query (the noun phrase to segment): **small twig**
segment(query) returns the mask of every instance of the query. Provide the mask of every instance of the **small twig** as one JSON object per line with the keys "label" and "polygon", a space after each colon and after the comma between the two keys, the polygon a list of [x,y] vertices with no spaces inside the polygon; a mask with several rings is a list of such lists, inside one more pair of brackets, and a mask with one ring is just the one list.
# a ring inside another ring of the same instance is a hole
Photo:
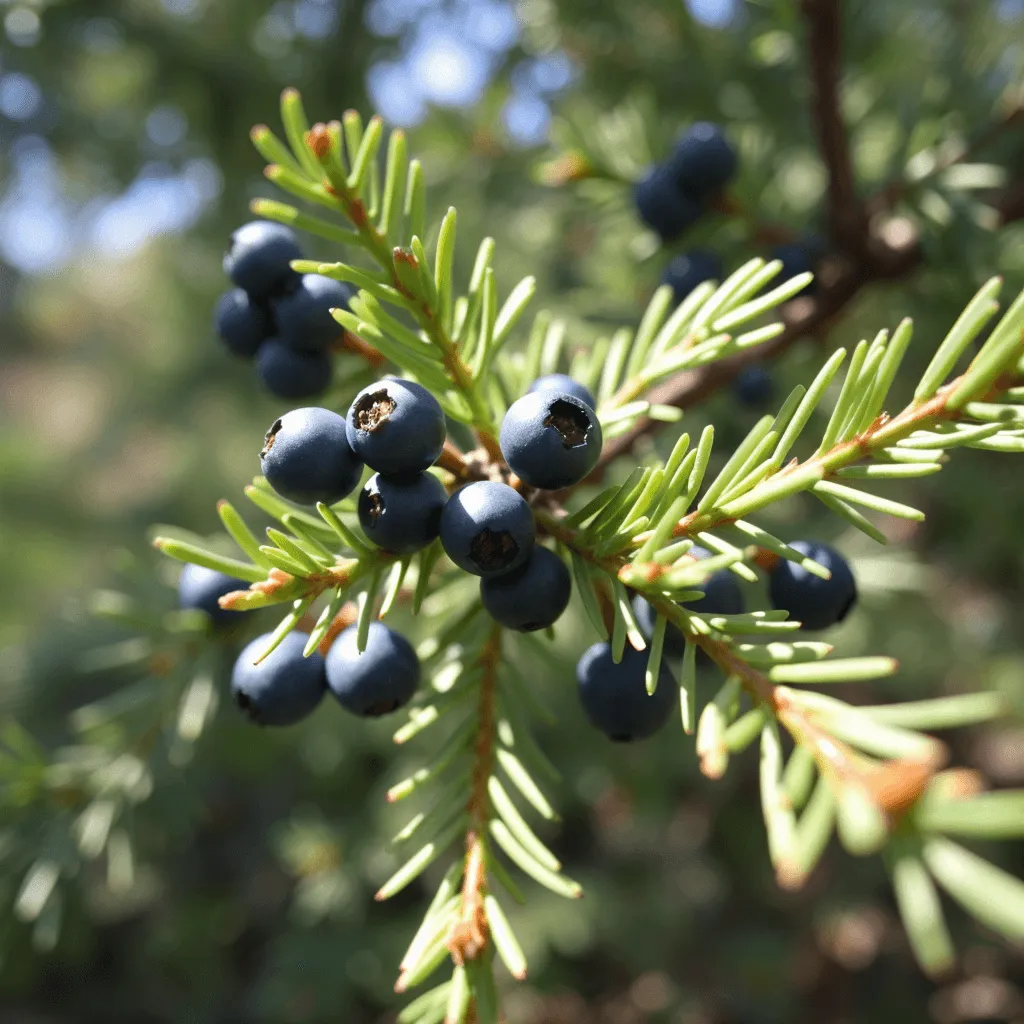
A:
{"label": "small twig", "polygon": [[350,601],[345,603],[336,615],[318,647],[319,653],[326,657],[333,643],[342,632],[357,622],[358,618],[358,605],[354,602]]}
{"label": "small twig", "polygon": [[488,477],[469,461],[466,456],[451,440],[446,438],[441,454],[434,464],[453,475],[459,483],[474,480],[488,479]]}
{"label": "small twig", "polygon": [[498,670],[501,650],[501,627],[495,626],[481,653],[480,662],[484,669],[477,700],[477,729],[468,808],[469,826],[466,837],[466,855],[462,889],[462,905],[458,920],[454,925],[446,943],[457,966],[476,959],[483,954],[489,941],[489,930],[483,902],[487,887],[485,856],[485,839],[489,817],[488,796],[488,782],[493,769],[495,718]]}
{"label": "small twig", "polygon": [[346,329],[335,341],[331,346],[331,350],[336,353],[348,353],[356,355],[363,359],[372,367],[376,369],[382,366],[387,360],[379,351]]}
{"label": "small twig", "polygon": [[791,226],[777,222],[762,220],[757,210],[746,204],[730,191],[725,189],[709,197],[707,201],[708,209],[721,216],[743,224],[746,228],[750,244],[759,247],[769,248],[796,240],[799,235]]}
{"label": "small twig", "polygon": [[[899,441],[937,421],[960,419],[960,412],[948,410],[947,402],[967,376],[967,372],[942,387],[932,398],[919,404],[911,404],[891,419],[882,414],[869,429],[850,439],[839,443],[827,451],[802,461],[794,459],[781,470],[766,479],[774,482],[789,475],[810,473],[810,478],[825,481],[834,478],[839,470],[868,458],[877,451],[894,445]],[[728,503],[731,514],[715,508],[704,512],[695,510],[679,521],[673,529],[674,538],[702,532],[729,524],[762,507],[764,503],[759,497],[760,483],[741,499]],[[1006,380],[1000,380],[980,400],[987,401],[1004,391],[1008,385]],[[633,541],[639,547],[647,537],[642,533]]]}
{"label": "small twig", "polygon": [[419,324],[440,353],[448,376],[465,398],[473,413],[473,427],[481,444],[492,458],[500,458],[500,448],[495,435],[491,412],[476,388],[471,370],[462,359],[454,342],[437,318],[435,309],[428,303],[410,294],[403,284],[398,269],[398,262],[414,267],[418,265],[413,252],[400,248],[393,248],[389,240],[368,217],[364,204],[347,182],[331,174],[328,161],[329,143],[328,126],[316,123],[307,135],[307,144],[315,158],[324,166],[325,176],[321,183],[324,190],[336,200],[340,210],[361,235],[367,250],[388,275],[392,286],[416,304],[414,314]]}

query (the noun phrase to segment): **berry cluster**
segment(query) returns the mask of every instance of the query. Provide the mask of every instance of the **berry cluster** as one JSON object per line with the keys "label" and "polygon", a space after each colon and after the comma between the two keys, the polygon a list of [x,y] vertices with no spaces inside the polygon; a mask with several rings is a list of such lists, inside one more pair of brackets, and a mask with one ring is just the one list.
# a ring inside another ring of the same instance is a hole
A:
{"label": "berry cluster", "polygon": [[403,636],[379,622],[370,624],[365,650],[358,651],[358,627],[353,625],[341,632],[331,645],[325,658],[318,650],[306,658],[303,652],[310,635],[297,631],[290,632],[268,655],[257,661],[271,643],[272,634],[264,634],[251,641],[238,656],[232,673],[231,688],[235,703],[252,722],[266,726],[284,726],[296,723],[312,713],[328,689],[345,710],[360,717],[380,717],[408,704],[420,681],[420,663],[412,646]]}
{"label": "berry cluster", "polygon": [[708,201],[734,177],[738,163],[737,154],[719,126],[708,122],[696,122],[684,133],[666,161],[651,168],[635,186],[635,202],[640,218],[666,241],[676,239],[700,219],[707,207]]}
{"label": "berry cluster", "polygon": [[[706,210],[708,200],[722,190],[734,176],[738,165],[737,155],[718,125],[698,121],[683,135],[666,161],[651,168],[635,186],[634,198],[639,217],[665,241],[673,241],[695,223]],[[696,248],[674,256],[661,273],[661,283],[671,287],[677,305],[705,281],[722,281],[723,269],[719,255],[706,249]],[[770,259],[781,261],[782,267],[775,284],[781,284],[804,272],[813,272],[824,251],[824,243],[817,235],[810,234],[777,245],[770,251]],[[767,370],[761,366],[750,368],[739,375],[733,392],[741,404],[754,408],[765,407],[773,398],[772,380]],[[817,286],[813,280],[798,295],[813,294]]]}
{"label": "berry cluster", "polygon": [[286,226],[266,221],[253,221],[234,231],[223,266],[235,287],[222,294],[215,308],[215,326],[218,335],[232,354],[255,359],[257,374],[267,389],[280,398],[293,399],[316,397],[326,391],[331,379],[330,344],[342,333],[330,310],[346,307],[353,293],[346,284],[318,274],[299,275],[290,264],[302,256],[296,235]]}
{"label": "berry cluster", "polygon": [[[302,631],[291,631],[268,655],[256,662],[272,643],[272,634],[266,633],[252,640],[237,656],[232,674],[231,688],[235,703],[254,724],[284,727],[304,719],[316,709],[325,691],[330,690],[343,708],[361,717],[376,717],[396,710],[409,702],[418,685],[421,670],[414,649],[404,637],[380,623],[371,623],[364,652],[358,653],[356,625],[342,631],[329,648],[326,658],[318,651],[305,658],[303,653],[310,636]],[[219,608],[218,599],[226,594],[247,588],[247,583],[201,566],[186,564],[179,579],[179,602],[183,608],[205,612],[214,627],[225,627],[245,614]]]}
{"label": "berry cluster", "polygon": [[[350,494],[360,481],[364,465],[374,470],[357,497],[358,517],[365,536],[383,550],[402,556],[422,549],[439,537],[447,554],[460,567],[478,577],[483,606],[503,627],[528,632],[551,626],[567,607],[572,590],[568,571],[559,556],[537,544],[533,512],[522,494],[506,482],[485,480],[465,485],[449,496],[441,481],[428,471],[441,454],[446,438],[445,418],[437,400],[418,383],[389,377],[358,392],[345,417],[324,408],[297,408],[278,418],[267,433],[261,459],[265,479],[281,496],[300,504],[333,504]],[[311,714],[328,688],[345,709],[362,716],[377,716],[400,708],[410,700],[419,682],[420,665],[409,641],[383,624],[371,623],[364,652],[358,652],[357,626],[350,626],[321,654],[302,657],[309,635],[293,631],[258,664],[254,661],[270,644],[271,634],[258,637],[239,654],[231,681],[236,702],[252,721],[265,725],[289,725]],[[590,392],[567,377],[553,375],[539,379],[507,413],[501,432],[503,453],[513,472],[529,487],[554,489],[577,483],[596,465],[603,437]],[[187,566],[180,585],[181,603],[222,616],[216,598],[246,585],[216,572]]]}
{"label": "berry cluster", "polygon": [[[418,552],[438,538],[448,557],[461,569],[480,578],[480,595],[485,610],[504,627],[526,633],[552,626],[566,609],[571,595],[570,575],[560,556],[537,543],[534,513],[523,492],[552,491],[578,484],[593,470],[601,453],[602,433],[591,391],[563,374],[539,378],[507,411],[498,441],[509,472],[503,479],[477,480],[449,492],[431,471],[447,441],[444,411],[431,393],[413,381],[388,377],[359,391],[344,417],[323,407],[297,408],[281,416],[269,429],[260,457],[265,478],[279,495],[298,504],[333,504],[348,496],[361,481],[364,465],[374,471],[358,493],[357,510],[362,533],[380,549],[402,556]],[[237,704],[254,722],[285,726],[310,714],[328,688],[346,709],[361,716],[383,715],[408,703],[417,687],[421,667],[407,639],[374,621],[360,654],[357,626],[346,628],[323,655],[302,656],[309,635],[293,632],[259,663],[253,662],[269,646],[270,634],[255,639],[238,658],[231,683]],[[653,696],[646,691],[647,654],[628,647],[618,664],[608,643],[597,643],[582,656],[577,667],[580,700],[587,718],[611,739],[622,742],[652,736],[670,717],[676,690],[671,671],[663,663]],[[840,554],[825,545],[799,541],[792,546],[832,571],[827,582],[791,562],[779,559],[770,575],[771,602],[813,630],[841,622],[857,598],[854,577]],[[227,621],[217,598],[245,584],[219,573],[187,565],[179,584],[181,605],[206,610],[217,624]],[[735,575],[720,569],[705,580],[702,597],[686,605],[689,612],[710,616],[741,614],[746,606]],[[631,606],[641,632],[649,642],[655,631],[656,610],[638,593]],[[667,627],[662,651],[671,656],[683,655],[687,639],[675,626]],[[708,550],[695,545],[690,554],[698,560],[710,557]]]}
{"label": "berry cluster", "polygon": [[[623,742],[646,738],[654,734],[668,721],[675,703],[676,687],[672,673],[662,661],[655,691],[649,696],[646,687],[647,654],[626,646],[622,660],[616,665],[609,642],[593,644],[577,662],[578,695],[589,721],[613,741]],[[829,570],[832,578],[824,580],[792,562],[779,559],[770,573],[769,592],[773,608],[787,611],[792,619],[801,621],[803,630],[822,630],[843,621],[856,602],[857,594],[855,579],[849,565],[835,549],[817,542],[797,541],[790,545]],[[687,611],[705,616],[742,614],[746,607],[736,576],[724,569],[712,574],[702,586],[704,596],[685,605]],[[650,642],[655,630],[656,612],[639,593],[631,602],[635,619],[645,639]],[[663,654],[681,657],[687,642],[681,630],[670,624],[664,633]],[[695,544],[690,553],[695,559],[706,559],[711,553]]]}

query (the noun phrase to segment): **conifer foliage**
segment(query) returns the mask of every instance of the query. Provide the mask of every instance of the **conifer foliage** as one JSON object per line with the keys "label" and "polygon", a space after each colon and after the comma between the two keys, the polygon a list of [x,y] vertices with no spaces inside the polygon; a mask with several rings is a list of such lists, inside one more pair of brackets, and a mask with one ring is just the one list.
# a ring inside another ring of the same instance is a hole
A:
{"label": "conifer foliage", "polygon": [[[267,694],[268,723],[284,705],[258,671],[290,657],[326,658],[328,687],[354,714],[397,716],[396,742],[423,744],[423,766],[391,789],[389,799],[419,806],[397,838],[408,858],[376,893],[384,901],[432,871],[437,889],[398,969],[397,992],[426,987],[400,1014],[407,1024],[500,1020],[495,961],[522,979],[528,967],[506,914],[507,900],[523,898],[515,871],[572,900],[583,892],[529,821],[557,817],[545,789],[557,770],[529,734],[544,699],[515,669],[519,632],[551,627],[570,600],[584,610],[596,636],[578,666],[582,714],[615,741],[639,741],[665,726],[675,707],[709,777],[722,777],[732,755],[758,743],[767,854],[782,887],[801,887],[834,834],[852,855],[882,854],[916,955],[924,970],[938,974],[954,957],[937,892],[941,890],[1010,941],[1024,939],[1024,884],[968,851],[962,840],[1024,834],[1024,793],[966,793],[946,767],[947,749],[930,731],[997,717],[1002,704],[987,694],[858,708],[833,695],[833,685],[889,677],[899,668],[889,656],[846,657],[812,632],[843,618],[856,599],[856,582],[841,554],[826,545],[776,536],[759,523],[761,510],[790,497],[814,498],[866,535],[885,541],[870,513],[919,521],[923,513],[884,494],[887,481],[932,475],[961,450],[1024,452],[1024,294],[999,311],[1000,280],[988,281],[936,346],[909,404],[893,407],[889,392],[915,332],[907,320],[823,359],[816,375],[755,422],[736,450],[719,459],[713,426],[692,437],[676,425],[680,412],[647,397],[665,379],[757,350],[783,332],[771,315],[811,281],[803,272],[775,285],[782,263],[754,258],[717,283],[702,284],[673,309],[672,286],[658,288],[635,331],[619,333],[606,359],[570,389],[557,375],[561,332],[546,313],[526,320],[535,282],[527,277],[502,298],[495,285],[493,240],[484,239],[468,280],[453,263],[457,212],[445,213],[433,252],[426,251],[427,202],[421,165],[406,156],[404,135],[349,111],[340,122],[308,125],[297,93],[286,90],[281,103],[285,142],[264,126],[252,132],[270,180],[304,205],[257,199],[255,214],[343,244],[339,262],[292,261],[292,270],[349,284],[353,298],[332,311],[344,338],[386,362],[393,374],[356,394],[345,418],[312,409],[287,414],[268,435],[267,471],[246,494],[279,521],[262,544],[231,504],[219,506],[236,557],[179,535],[155,540],[167,555],[247,582],[219,600],[232,612],[279,606],[285,615],[235,675]],[[602,485],[638,423],[676,435],[668,459],[637,466],[620,484]],[[400,605],[423,617],[425,596],[442,588],[448,596],[416,647],[382,622]],[[701,708],[695,697],[699,654],[720,676],[716,694]],[[477,447],[465,452],[444,436],[443,416],[472,430]],[[351,495],[360,459],[379,471],[360,494]],[[767,575],[773,607],[763,607],[752,584]],[[303,445],[303,422],[320,425],[321,441]]]}
{"label": "conifer foliage", "polygon": [[[282,93],[280,134],[258,125],[251,138],[282,198],[254,200],[255,220],[235,233],[224,265],[233,283],[214,311],[221,338],[234,354],[254,359],[265,386],[294,404],[252,441],[254,479],[244,496],[275,524],[260,538],[231,501],[217,505],[226,536],[212,540],[160,527],[154,546],[183,564],[177,612],[152,628],[196,670],[180,691],[132,694],[131,710],[147,717],[141,736],[171,732],[170,761],[181,764],[213,713],[218,693],[230,696],[258,743],[321,710],[329,694],[350,715],[394,725],[394,741],[420,751],[420,766],[390,787],[388,801],[414,805],[394,843],[403,860],[375,894],[383,901],[428,878],[434,894],[395,971],[401,1024],[499,1024],[499,964],[516,980],[529,970],[507,910],[536,884],[574,901],[584,890],[540,836],[537,821],[556,822],[557,758],[541,749],[531,727],[549,716],[543,691],[517,667],[520,650],[565,642],[558,621],[573,607],[594,634],[574,652],[579,715],[614,743],[640,743],[669,728],[694,745],[705,776],[722,778],[733,756],[757,744],[766,854],[781,888],[802,887],[835,836],[851,856],[881,856],[915,955],[923,970],[938,976],[955,960],[941,892],[1007,941],[1024,942],[1024,883],[970,851],[970,840],[1024,837],[1024,791],[978,792],[932,732],[996,719],[1006,711],[997,695],[983,693],[860,707],[835,696],[837,686],[895,676],[899,665],[884,654],[848,657],[817,633],[845,619],[859,598],[855,574],[839,551],[813,538],[776,536],[761,514],[783,500],[818,501],[842,522],[883,544],[878,515],[919,522],[924,513],[885,494],[887,482],[927,477],[974,451],[1024,453],[1024,295],[1004,297],[998,277],[985,283],[942,339],[915,339],[911,321],[880,326],[875,337],[822,356],[809,381],[776,398],[768,375],[747,384],[747,407],[765,410],[733,451],[721,451],[713,425],[690,434],[673,388],[682,375],[761,365],[787,336],[782,308],[813,291],[814,277],[793,259],[752,259],[715,281],[714,260],[677,262],[632,328],[568,366],[564,325],[544,311],[528,313],[536,283],[529,276],[500,296],[493,239],[482,239],[470,271],[455,264],[456,209],[432,220],[421,163],[408,157],[404,133],[348,110],[340,120],[310,125],[296,90]],[[41,854],[28,856],[14,911],[43,937],[53,934],[53,894],[86,858],[124,865],[125,820],[150,791],[146,739],[101,780],[87,758],[61,765],[60,794],[77,813]],[[668,242],[710,211],[737,170],[737,153],[719,127],[701,122],[686,132],[667,161],[623,184],[641,219]],[[328,393],[335,351],[361,356],[377,379],[354,384],[336,408],[299,404]],[[47,778],[47,752],[11,725],[1,752],[31,780]],[[890,392],[912,343],[932,353],[909,402],[896,403]],[[115,594],[97,595],[97,611],[135,627],[140,617]],[[338,246],[337,262],[302,259],[302,231]],[[636,439],[656,432],[666,440],[666,458],[633,456]],[[561,159],[585,179],[600,157],[577,149]],[[712,699],[698,702],[697,672],[714,676]]]}

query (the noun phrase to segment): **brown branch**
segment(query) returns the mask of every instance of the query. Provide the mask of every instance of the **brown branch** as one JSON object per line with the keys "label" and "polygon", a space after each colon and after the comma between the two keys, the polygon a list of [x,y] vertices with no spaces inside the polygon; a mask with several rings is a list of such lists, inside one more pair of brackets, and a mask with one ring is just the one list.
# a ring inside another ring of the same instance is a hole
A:
{"label": "brown branch", "polygon": [[845,254],[859,261],[867,250],[868,224],[865,208],[857,196],[841,101],[842,47],[841,28],[842,0],[802,0],[801,9],[807,28],[807,47],[812,83],[811,113],[820,152],[828,172],[827,213],[833,240]]}
{"label": "brown branch", "polygon": [[1001,226],[1024,218],[1024,181],[1017,181],[1000,190],[986,200],[998,213]]}
{"label": "brown branch", "polygon": [[459,483],[472,479],[481,479],[471,469],[464,454],[451,440],[446,438],[442,451],[435,464],[453,475]]}
{"label": "brown branch", "polygon": [[[824,337],[848,305],[868,283],[878,279],[904,277],[920,260],[915,236],[898,245],[870,233],[866,206],[857,197],[840,97],[841,51],[841,0],[802,0],[802,11],[808,27],[808,46],[812,85],[812,112],[819,148],[828,171],[828,215],[833,238],[840,255],[827,262],[820,277],[818,294],[788,303],[782,311],[785,330],[777,339],[698,370],[686,371],[653,388],[647,396],[651,403],[690,408],[729,384],[746,364],[777,358],[804,336]],[[642,437],[656,429],[658,422],[642,416],[630,430],[609,442],[588,482],[599,481],[607,464],[631,449]]]}
{"label": "brown branch", "polygon": [[[869,458],[878,451],[891,447],[912,434],[937,422],[962,419],[962,412],[948,409],[948,403],[970,372],[973,362],[963,374],[941,388],[929,399],[918,404],[912,402],[893,418],[883,412],[868,429],[822,453],[813,455],[802,462],[795,458],[781,470],[766,477],[746,495],[746,507],[734,508],[731,514],[725,510],[736,505],[736,501],[703,512],[695,510],[682,518],[673,528],[672,537],[693,535],[730,524],[765,506],[764,496],[759,500],[756,492],[763,484],[798,474],[806,477],[808,484],[802,490],[812,489],[814,482],[834,480],[840,470]],[[988,391],[976,400],[990,401],[1018,382],[1013,374],[1000,377]],[[634,537],[632,545],[640,548],[649,536],[649,532]],[[1024,349],[1024,337],[1018,345],[1018,357]]]}

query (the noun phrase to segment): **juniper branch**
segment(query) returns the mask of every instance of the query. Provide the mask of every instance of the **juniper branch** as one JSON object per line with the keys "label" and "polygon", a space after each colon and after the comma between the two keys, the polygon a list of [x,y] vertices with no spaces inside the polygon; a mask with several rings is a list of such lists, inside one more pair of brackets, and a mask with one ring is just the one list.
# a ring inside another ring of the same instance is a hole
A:
{"label": "juniper branch", "polygon": [[447,941],[454,963],[461,966],[482,956],[489,945],[489,929],[485,904],[487,892],[486,844],[489,817],[488,782],[493,771],[498,668],[501,655],[501,627],[494,626],[482,650],[479,662],[483,669],[477,698],[476,729],[468,806],[469,827],[466,834],[466,847],[460,910]]}
{"label": "juniper branch", "polygon": [[[685,409],[695,407],[731,383],[742,369],[753,362],[777,359],[802,338],[813,337],[822,343],[856,297],[870,284],[905,279],[921,266],[921,251],[913,235],[900,245],[871,233],[867,218],[880,223],[910,191],[960,163],[969,161],[1024,119],[1024,107],[1015,104],[979,131],[972,141],[939,160],[928,175],[911,183],[905,176],[895,179],[862,202],[856,196],[839,104],[836,57],[840,46],[839,24],[840,8],[836,0],[804,0],[803,8],[813,43],[808,50],[812,68],[812,102],[820,150],[829,172],[829,206],[832,223],[846,226],[834,234],[841,255],[826,261],[826,273],[819,276],[819,290],[813,297],[802,297],[782,310],[786,331],[766,344],[696,370],[687,370],[653,388],[646,396],[651,403]],[[658,420],[641,416],[628,431],[608,441],[589,482],[600,481],[607,466],[661,426]],[[993,194],[992,201],[1004,224],[1024,217],[1024,192],[1019,181]],[[630,398],[643,393],[630,391]]]}
{"label": "juniper branch", "polygon": [[[424,295],[422,289],[410,287],[410,275],[422,270],[420,257],[409,248],[393,247],[385,233],[374,224],[360,195],[358,185],[351,180],[359,168],[354,167],[352,176],[345,177],[332,157],[332,144],[341,127],[316,124],[306,133],[305,142],[308,151],[320,164],[324,175],[317,184],[320,194],[333,200],[336,208],[355,228],[366,250],[385,273],[389,286],[406,298],[419,326],[440,352],[450,379],[469,404],[473,414],[473,426],[481,443],[492,457],[500,457],[493,417],[474,382],[471,369],[461,359],[457,347],[445,327],[436,296]],[[268,179],[282,183],[282,167],[271,163],[266,170]],[[382,132],[382,120],[373,117],[363,139]],[[403,138],[400,129],[395,129],[393,137]],[[350,154],[355,163],[359,155]]]}

